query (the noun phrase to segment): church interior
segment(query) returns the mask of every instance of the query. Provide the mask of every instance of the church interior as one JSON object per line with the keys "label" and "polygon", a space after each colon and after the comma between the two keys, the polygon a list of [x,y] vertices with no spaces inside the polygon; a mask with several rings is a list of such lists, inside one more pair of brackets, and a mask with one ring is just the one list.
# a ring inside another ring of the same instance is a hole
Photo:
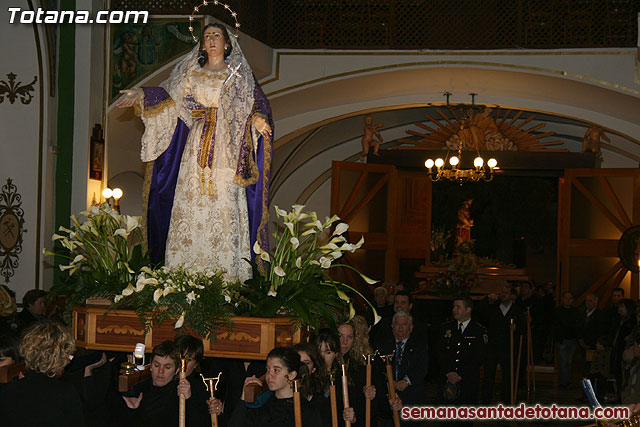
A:
{"label": "church interior", "polygon": [[[8,425],[336,426],[392,426],[478,423],[581,426],[638,421],[640,404],[640,194],[640,0],[490,0],[483,1],[329,0],[11,0],[0,16],[4,65],[0,71],[0,189],[0,412],[28,404],[36,386],[60,396],[43,408],[70,408],[50,419],[12,417]],[[491,420],[414,416],[409,408],[514,408],[521,404],[531,407],[628,408],[628,412],[530,418],[522,413]],[[34,354],[64,354],[56,369]],[[163,372],[158,360],[169,360],[169,374]],[[294,376],[288,359],[298,354]]]}

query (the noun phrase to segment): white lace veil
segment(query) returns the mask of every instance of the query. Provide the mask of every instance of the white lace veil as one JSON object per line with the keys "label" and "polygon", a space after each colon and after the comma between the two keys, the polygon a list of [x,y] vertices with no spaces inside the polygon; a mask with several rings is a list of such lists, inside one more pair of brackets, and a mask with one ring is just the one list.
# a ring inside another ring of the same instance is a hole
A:
{"label": "white lace veil", "polygon": [[[231,110],[244,116],[249,114],[254,98],[253,91],[255,84],[255,80],[249,64],[243,54],[237,39],[237,35],[233,34],[227,27],[232,50],[230,55],[225,59],[230,71],[230,75],[226,82],[221,99],[221,107],[228,111],[226,107],[232,107]],[[176,102],[180,103],[185,95],[187,77],[192,70],[201,68],[198,62],[198,54],[200,47],[199,42],[174,68],[169,77],[162,85]],[[248,109],[241,107],[239,103],[248,104]],[[239,94],[242,94],[241,99],[237,99]],[[223,25],[216,22],[212,24]]]}

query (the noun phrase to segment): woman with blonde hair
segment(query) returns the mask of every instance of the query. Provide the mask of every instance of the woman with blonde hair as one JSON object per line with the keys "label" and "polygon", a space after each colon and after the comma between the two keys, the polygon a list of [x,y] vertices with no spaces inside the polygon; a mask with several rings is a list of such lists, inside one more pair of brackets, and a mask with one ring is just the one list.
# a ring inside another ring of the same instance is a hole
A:
{"label": "woman with blonde hair", "polygon": [[3,426],[36,426],[41,427],[84,426],[85,424],[81,399],[73,385],[64,382],[58,379],[71,359],[75,348],[73,337],[66,327],[56,322],[45,320],[33,324],[24,334],[18,348],[28,371],[25,377],[9,384],[4,388],[0,397],[0,411],[3,415]]}

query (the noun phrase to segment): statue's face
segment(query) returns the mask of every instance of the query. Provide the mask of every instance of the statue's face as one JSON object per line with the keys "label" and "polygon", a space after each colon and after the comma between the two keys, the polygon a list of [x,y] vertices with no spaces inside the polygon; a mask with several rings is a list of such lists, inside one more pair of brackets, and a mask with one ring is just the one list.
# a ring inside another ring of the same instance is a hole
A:
{"label": "statue's face", "polygon": [[364,120],[366,125],[372,125],[373,121],[372,116],[365,116],[365,119]]}
{"label": "statue's face", "polygon": [[217,27],[210,27],[205,30],[203,37],[203,48],[207,53],[209,58],[220,57],[224,57],[224,52],[228,45],[225,39],[221,29]]}

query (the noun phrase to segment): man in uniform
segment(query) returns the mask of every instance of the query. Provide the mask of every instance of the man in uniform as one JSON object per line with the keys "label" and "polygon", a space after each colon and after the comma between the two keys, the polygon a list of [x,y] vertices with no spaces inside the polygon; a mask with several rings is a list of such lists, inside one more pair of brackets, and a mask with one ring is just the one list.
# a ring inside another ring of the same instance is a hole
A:
{"label": "man in uniform", "polygon": [[443,323],[439,335],[438,356],[442,381],[444,385],[443,392],[443,398],[447,404],[460,405],[476,405],[479,386],[480,368],[483,363],[483,357],[486,351],[487,335],[486,329],[478,323],[471,320],[473,301],[467,296],[454,299],[452,312],[454,320]]}

